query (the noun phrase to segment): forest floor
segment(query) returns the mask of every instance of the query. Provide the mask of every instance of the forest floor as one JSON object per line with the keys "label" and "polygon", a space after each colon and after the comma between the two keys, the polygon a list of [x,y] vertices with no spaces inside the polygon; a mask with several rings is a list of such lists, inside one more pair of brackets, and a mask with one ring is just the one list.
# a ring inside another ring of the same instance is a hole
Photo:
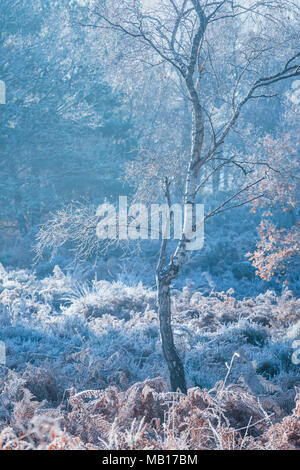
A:
{"label": "forest floor", "polygon": [[95,281],[86,285],[77,281],[56,266],[51,276],[39,279],[29,270],[7,270],[0,264],[0,341],[5,344],[6,359],[0,367],[0,449],[274,449],[300,449],[300,365],[295,364],[295,341],[300,341],[300,301],[287,288],[279,295],[270,290],[253,298],[235,299],[233,290],[205,294],[190,286],[172,291],[173,324],[176,346],[184,362],[189,391],[187,396],[169,392],[168,375],[161,349],[155,291],[141,284],[129,286],[122,282]]}

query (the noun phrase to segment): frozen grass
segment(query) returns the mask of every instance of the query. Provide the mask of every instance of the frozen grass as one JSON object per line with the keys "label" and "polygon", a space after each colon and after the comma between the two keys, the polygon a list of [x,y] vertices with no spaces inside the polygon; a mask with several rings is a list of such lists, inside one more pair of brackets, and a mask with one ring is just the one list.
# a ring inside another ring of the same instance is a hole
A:
{"label": "frozen grass", "polygon": [[0,448],[126,448],[133,449],[146,448],[171,449],[300,448],[299,406],[295,409],[296,390],[300,385],[299,367],[292,363],[292,342],[300,338],[300,303],[287,288],[280,297],[270,291],[250,299],[236,300],[233,290],[204,296],[190,285],[181,290],[173,290],[173,323],[177,348],[184,361],[190,390],[187,398],[168,393],[168,374],[163,360],[159,334],[155,292],[141,284],[128,286],[121,282],[96,281],[84,285],[57,267],[49,278],[39,279],[26,270],[8,271],[0,266],[0,340],[5,341],[7,357],[6,366],[0,366]]}

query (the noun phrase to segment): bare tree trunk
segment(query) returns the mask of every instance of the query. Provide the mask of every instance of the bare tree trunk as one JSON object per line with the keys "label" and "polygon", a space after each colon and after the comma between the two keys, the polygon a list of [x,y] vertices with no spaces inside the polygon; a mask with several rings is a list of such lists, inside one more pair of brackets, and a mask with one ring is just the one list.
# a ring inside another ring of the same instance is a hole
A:
{"label": "bare tree trunk", "polygon": [[[212,181],[212,185],[213,197],[216,199],[218,192],[220,188],[220,169],[218,169],[214,168],[215,172],[214,170]],[[216,165],[213,166],[216,167]]]}
{"label": "bare tree trunk", "polygon": [[159,309],[160,329],[162,340],[162,346],[165,359],[169,370],[171,386],[172,391],[180,391],[185,394],[187,393],[187,389],[183,364],[175,348],[171,323],[171,309],[170,286],[170,282],[165,278],[158,279],[157,280],[158,301]]}
{"label": "bare tree trunk", "polygon": [[[170,286],[172,280],[176,278],[178,274],[186,256],[186,245],[187,221],[185,219],[182,237],[177,246],[166,269],[163,268],[163,262],[159,262],[157,273],[157,286],[161,337],[164,356],[169,369],[172,392],[179,390],[183,393],[187,394],[187,389],[183,364],[176,350],[174,342],[173,333],[171,325],[171,309]],[[185,79],[185,81],[192,107],[191,153],[186,176],[185,186],[184,203],[194,207],[195,203],[197,179],[199,170],[202,163],[201,158],[201,153],[204,135],[204,129],[202,111],[198,95],[193,82],[193,77],[199,45],[203,32],[200,26],[198,34],[194,42],[193,52],[190,69]],[[165,246],[163,241],[161,256],[161,260],[164,260],[165,254]],[[167,193],[167,200],[170,208],[170,198]]]}
{"label": "bare tree trunk", "polygon": [[[185,259],[187,249],[186,245],[187,223],[185,219],[182,237],[166,268],[163,267],[164,263],[166,245],[163,240],[160,259],[157,270],[157,286],[161,337],[164,356],[169,369],[171,386],[173,391],[179,390],[183,393],[187,394],[187,389],[183,364],[176,350],[174,342],[173,333],[171,325],[171,309],[170,286],[172,280],[176,278]],[[196,34],[193,40],[190,61],[186,73],[184,73],[184,78],[192,108],[191,151],[185,182],[185,186],[184,203],[194,207],[195,203],[197,180],[199,170],[203,163],[201,159],[201,154],[204,136],[204,127],[202,109],[197,91],[194,82],[194,75],[201,41],[207,24],[205,16],[201,7],[196,0],[191,0],[199,17],[200,23]],[[170,196],[167,188],[167,199],[170,207]]]}
{"label": "bare tree trunk", "polygon": [[223,176],[223,183],[224,191],[228,191],[229,189],[229,167],[227,165],[224,167]]}

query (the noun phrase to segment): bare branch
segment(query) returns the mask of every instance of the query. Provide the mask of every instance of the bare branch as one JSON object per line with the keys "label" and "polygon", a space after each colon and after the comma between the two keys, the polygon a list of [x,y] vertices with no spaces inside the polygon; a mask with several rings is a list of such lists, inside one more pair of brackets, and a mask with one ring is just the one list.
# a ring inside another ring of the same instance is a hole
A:
{"label": "bare branch", "polygon": [[209,219],[209,218],[229,210],[247,205],[256,200],[260,199],[266,195],[263,193],[244,201],[240,203],[228,207],[216,208],[219,210],[216,210],[209,214],[205,217],[205,220]]}
{"label": "bare branch", "polygon": [[[265,180],[265,176],[258,180],[253,183],[250,184],[240,190],[234,194],[229,198],[226,200],[209,214],[204,218],[210,218],[220,213],[220,212],[224,212],[225,210],[229,210],[229,208],[225,208],[231,201],[237,198],[243,193],[247,191],[253,187],[258,185],[261,181]],[[251,201],[247,201],[239,205],[243,205],[246,204]],[[262,195],[258,196],[258,197],[262,197]],[[255,197],[256,200],[258,198],[256,197]],[[237,207],[239,206],[235,206],[233,207]],[[229,207],[232,208],[232,206]]]}

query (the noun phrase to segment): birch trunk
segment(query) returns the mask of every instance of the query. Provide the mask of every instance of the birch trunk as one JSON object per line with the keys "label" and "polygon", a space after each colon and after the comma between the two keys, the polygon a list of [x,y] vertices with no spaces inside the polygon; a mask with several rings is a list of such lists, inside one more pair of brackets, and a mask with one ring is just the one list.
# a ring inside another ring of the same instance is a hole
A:
{"label": "birch trunk", "polygon": [[[186,245],[185,234],[187,229],[184,224],[184,232],[181,239],[169,264],[165,270],[161,265],[157,273],[157,283],[159,314],[162,345],[164,356],[169,370],[171,387],[174,392],[179,390],[183,393],[187,394],[187,389],[183,364],[177,352],[175,347],[171,322],[171,309],[170,286],[172,280],[176,278],[185,259],[186,255]],[[197,179],[201,163],[200,159],[204,136],[203,127],[202,110],[200,105],[198,96],[192,82],[187,82],[193,110],[192,125],[192,139],[191,154],[187,171],[185,188],[184,203],[194,206],[195,202]]]}
{"label": "birch trunk", "polygon": [[[185,260],[187,251],[185,234],[188,232],[185,220],[182,237],[175,250],[167,267],[163,267],[163,260],[165,256],[165,247],[163,241],[162,248],[162,254],[157,273],[157,286],[160,324],[163,352],[169,370],[170,376],[171,387],[173,391],[179,390],[183,393],[187,394],[187,389],[183,364],[177,352],[175,347],[171,322],[171,308],[170,287],[172,280],[176,278]],[[198,30],[193,40],[191,54],[188,68],[184,76],[185,85],[188,93],[192,109],[192,122],[191,151],[186,173],[185,186],[185,191],[183,200],[184,204],[195,205],[197,181],[200,169],[204,162],[201,158],[202,149],[204,137],[204,126],[202,108],[194,81],[194,77],[198,56],[200,44],[206,28],[207,22],[200,4],[195,0],[191,0],[199,17],[200,23]]]}
{"label": "birch trunk", "polygon": [[187,393],[187,389],[183,364],[176,350],[173,337],[173,333],[171,323],[171,309],[170,286],[168,280],[163,278],[157,281],[159,312],[160,328],[162,343],[163,353],[169,370],[171,387],[172,391],[179,391],[185,394]]}

